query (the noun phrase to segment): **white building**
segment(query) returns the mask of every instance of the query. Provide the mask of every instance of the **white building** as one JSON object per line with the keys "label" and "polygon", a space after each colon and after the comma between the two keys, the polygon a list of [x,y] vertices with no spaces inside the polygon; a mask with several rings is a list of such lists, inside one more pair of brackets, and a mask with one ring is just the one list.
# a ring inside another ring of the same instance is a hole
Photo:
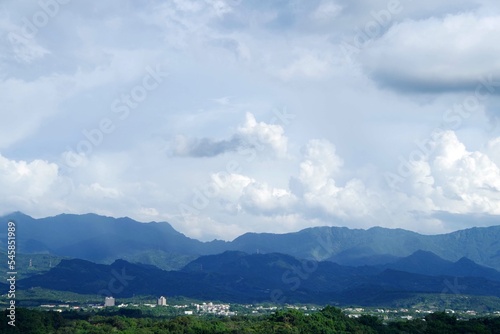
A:
{"label": "white building", "polygon": [[167,301],[165,297],[164,296],[160,296],[157,302],[157,305],[160,306],[165,306],[167,305]]}
{"label": "white building", "polygon": [[105,297],[105,301],[104,306],[106,307],[111,306],[115,306],[115,299],[112,297]]}

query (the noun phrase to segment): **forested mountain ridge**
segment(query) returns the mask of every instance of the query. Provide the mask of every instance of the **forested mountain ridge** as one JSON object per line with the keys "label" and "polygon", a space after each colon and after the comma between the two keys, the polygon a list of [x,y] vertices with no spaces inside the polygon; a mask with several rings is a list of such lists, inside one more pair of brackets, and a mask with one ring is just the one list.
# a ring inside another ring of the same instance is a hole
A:
{"label": "forested mountain ridge", "polygon": [[[327,260],[347,265],[364,265],[385,264],[410,255],[420,250],[431,252],[446,260],[454,262],[464,257],[482,265],[500,270],[500,226],[473,228],[440,235],[424,235],[401,229],[391,229],[376,227],[365,230],[342,227],[312,227],[297,232],[281,234],[263,233],[247,233],[229,242],[217,240],[209,242],[202,242],[188,237],[177,231],[169,224],[165,222],[140,223],[129,218],[112,218],[93,214],[79,215],[70,215],[66,214],[40,219],[34,219],[19,212],[2,217],[1,221],[16,221],[18,253],[44,253],[67,257],[79,258],[102,263],[111,263],[117,259],[154,264],[165,269],[178,269],[200,255],[216,254],[229,250],[241,251],[249,253],[281,253],[304,259]],[[5,243],[6,228],[0,232],[0,244]]]}

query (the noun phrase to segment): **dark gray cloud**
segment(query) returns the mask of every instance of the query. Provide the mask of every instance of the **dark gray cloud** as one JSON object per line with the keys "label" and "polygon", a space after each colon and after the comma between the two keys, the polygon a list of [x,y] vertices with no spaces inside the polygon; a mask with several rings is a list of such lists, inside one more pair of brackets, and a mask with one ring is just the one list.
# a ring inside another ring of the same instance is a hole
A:
{"label": "dark gray cloud", "polygon": [[227,140],[217,140],[210,138],[188,139],[182,137],[178,137],[174,145],[174,154],[178,156],[191,157],[214,157],[226,153],[237,151],[249,145],[240,138],[235,136]]}
{"label": "dark gray cloud", "polygon": [[218,140],[206,137],[202,138],[189,138],[182,136],[177,136],[172,146],[174,155],[190,157],[214,157],[226,153],[249,149],[255,149],[259,151],[263,151],[267,148],[278,156],[282,156],[286,155],[287,147],[287,138],[284,134],[284,130],[280,125],[257,122],[253,114],[247,112],[245,124],[237,129],[237,132],[229,139]]}
{"label": "dark gray cloud", "polygon": [[[232,238],[247,231],[289,231],[320,224],[335,224],[361,228],[376,225],[408,228],[433,233],[476,225],[495,224],[497,216],[467,214],[474,211],[500,215],[500,170],[500,141],[495,121],[500,109],[500,83],[494,93],[480,101],[493,121],[490,129],[480,108],[450,136],[431,154],[433,159],[414,165],[409,176],[401,172],[400,156],[410,160],[429,137],[429,129],[443,126],[443,112],[470,97],[481,75],[492,75],[500,82],[499,7],[493,0],[419,1],[399,0],[401,11],[383,19],[389,4],[398,0],[150,1],[145,4],[131,0],[61,4],[58,13],[39,26],[35,35],[18,43],[9,39],[9,32],[22,35],[24,22],[44,13],[39,3],[7,0],[3,6],[10,15],[0,17],[0,28],[7,33],[0,40],[0,99],[4,105],[0,126],[0,211],[18,210],[37,216],[94,211],[108,215],[127,216],[146,221],[167,220],[189,236]],[[251,159],[235,156],[241,153],[256,160],[237,173],[217,174],[225,188],[195,215],[181,215],[178,204],[193,205],[193,189],[205,189],[229,155],[242,163]],[[340,49],[341,42],[355,44],[357,34],[380,20],[385,20],[348,63]],[[329,159],[328,150],[317,150],[305,157],[299,148],[320,138],[334,145],[339,159]],[[144,97],[141,88],[158,65],[170,74]],[[388,189],[384,175],[393,171],[405,176],[401,189]],[[194,158],[166,159],[159,134],[183,135],[168,143],[169,156]],[[69,168],[65,163],[68,153],[75,151],[83,161],[79,168]],[[408,98],[420,93],[433,94],[432,98]],[[480,150],[489,141],[488,153],[494,164]],[[239,116],[252,112],[242,124]],[[104,125],[111,119],[113,131]],[[341,157],[344,165],[335,164]]]}
{"label": "dark gray cloud", "polygon": [[[474,91],[486,81],[490,81],[487,87],[482,88],[482,95],[496,95],[500,92],[498,80],[500,76],[500,65],[495,55],[500,52],[500,48],[496,42],[500,25],[497,17],[481,16],[474,13],[461,13],[440,18],[432,17],[422,20],[409,20],[395,24],[387,32],[368,41],[357,47],[362,49],[359,58],[368,75],[381,86],[402,92],[429,93],[437,94],[451,92]],[[489,78],[494,78],[492,83]]]}
{"label": "dark gray cloud", "polygon": [[420,77],[403,74],[396,72],[380,70],[370,73],[371,78],[375,80],[381,87],[388,88],[405,93],[423,93],[436,94],[450,92],[473,91],[478,85],[478,79],[462,80],[456,80],[448,78],[442,78],[436,77],[432,78],[428,77]]}

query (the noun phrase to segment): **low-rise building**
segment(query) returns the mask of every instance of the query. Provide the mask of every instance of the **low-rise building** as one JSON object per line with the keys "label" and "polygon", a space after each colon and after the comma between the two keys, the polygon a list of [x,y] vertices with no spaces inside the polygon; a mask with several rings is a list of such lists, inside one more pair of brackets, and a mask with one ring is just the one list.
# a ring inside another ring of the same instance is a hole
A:
{"label": "low-rise building", "polygon": [[159,306],[165,306],[167,305],[167,301],[165,297],[164,296],[160,296],[158,299],[157,304]]}
{"label": "low-rise building", "polygon": [[105,297],[105,299],[104,306],[106,307],[115,306],[115,299],[112,297]]}

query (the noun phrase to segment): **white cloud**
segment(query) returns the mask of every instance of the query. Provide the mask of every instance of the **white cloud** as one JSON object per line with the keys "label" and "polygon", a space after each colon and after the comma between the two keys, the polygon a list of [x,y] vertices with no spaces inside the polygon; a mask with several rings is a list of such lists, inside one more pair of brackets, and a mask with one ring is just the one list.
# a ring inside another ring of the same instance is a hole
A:
{"label": "white cloud", "polygon": [[358,179],[349,180],[344,186],[337,186],[334,177],[339,173],[343,163],[342,159],[336,155],[334,146],[328,140],[311,140],[305,147],[302,153],[302,160],[299,165],[299,175],[291,177],[290,189],[279,188],[245,175],[237,174],[217,173],[212,176],[213,183],[219,185],[217,196],[222,207],[226,210],[239,213],[244,212],[251,215],[273,217],[294,217],[294,226],[296,226],[297,217],[303,216],[305,224],[310,219],[319,219],[328,224],[333,219],[359,219],[373,223],[377,212],[386,209],[380,205],[380,196],[373,190],[367,189],[362,181]]}
{"label": "white cloud", "polygon": [[343,164],[343,160],[336,155],[335,148],[328,140],[311,140],[306,146],[303,153],[304,160],[300,164],[300,171],[298,179],[307,191],[317,191],[326,189],[330,192],[335,192],[336,187],[335,182],[332,177],[338,172]]}
{"label": "white cloud", "polygon": [[82,185],[80,191],[81,195],[89,198],[93,198],[110,199],[116,200],[123,196],[118,190],[110,187],[104,187],[98,183],[93,183],[89,185]]}
{"label": "white cloud", "polygon": [[500,62],[496,56],[500,51],[500,45],[497,41],[497,37],[500,30],[500,19],[496,16],[481,17],[471,13],[462,13],[438,18],[429,18],[418,20],[407,20],[394,25],[381,37],[371,42],[360,56],[370,75],[382,84],[398,90],[433,92],[437,93],[445,91],[472,90],[479,84],[481,79],[491,75],[497,79],[500,75]]}
{"label": "white cloud", "polygon": [[2,187],[1,187],[4,199],[8,202],[8,198],[21,197],[22,192],[26,194],[25,200],[33,200],[41,198],[49,193],[58,176],[58,168],[56,164],[45,162],[47,161],[35,160],[31,162],[21,161],[12,161],[0,155],[0,164],[1,172],[0,174]]}
{"label": "white cloud", "polygon": [[157,217],[159,216],[159,212],[158,211],[156,208],[148,208],[144,207],[139,210],[139,212],[140,214],[151,217]]}
{"label": "white cloud", "polygon": [[227,201],[233,202],[237,202],[241,196],[247,186],[256,182],[253,178],[243,175],[235,173],[219,172],[211,175],[212,183],[218,187],[218,191],[219,197]]}
{"label": "white cloud", "polygon": [[500,213],[500,170],[497,164],[485,152],[475,151],[469,151],[453,131],[443,131],[440,135],[436,136],[428,155],[425,159],[406,164],[408,169],[404,176],[406,181],[401,185],[399,192],[403,197],[399,196],[398,205],[391,210],[402,212],[407,211],[419,212],[423,215],[432,215],[432,212],[442,212],[466,214],[488,214],[495,215]]}
{"label": "white cloud", "polygon": [[3,213],[19,210],[39,214],[63,210],[67,207],[61,203],[60,195],[66,195],[72,186],[70,180],[60,176],[58,167],[56,164],[41,160],[25,161],[18,161],[10,160],[0,155],[0,211]]}
{"label": "white cloud", "polygon": [[37,217],[41,217],[63,213],[83,213],[94,212],[107,215],[122,216],[126,215],[137,218],[150,218],[159,214],[155,206],[160,208],[161,198],[168,198],[165,194],[158,191],[157,187],[149,185],[146,181],[138,185],[132,180],[126,180],[127,171],[130,161],[122,160],[123,169],[113,168],[109,162],[110,160],[119,161],[116,156],[112,157],[94,156],[88,160],[85,168],[81,169],[64,171],[55,163],[42,160],[24,161],[11,160],[0,155],[0,214],[19,210]]}
{"label": "white cloud", "polygon": [[318,6],[310,15],[313,20],[317,20],[321,22],[323,22],[333,20],[339,15],[342,9],[342,6],[338,5],[335,1],[328,0],[326,1],[322,1]]}
{"label": "white cloud", "polygon": [[252,215],[274,217],[294,215],[303,218],[305,222],[310,220],[321,221],[324,225],[341,221],[348,222],[351,226],[366,227],[377,225],[391,227],[402,227],[420,231],[446,232],[450,227],[434,218],[429,218],[435,212],[496,214],[500,213],[500,171],[496,164],[486,155],[480,152],[469,152],[452,131],[445,131],[437,138],[433,150],[427,159],[411,163],[404,185],[398,192],[376,187],[367,187],[361,179],[355,178],[349,180],[343,185],[338,185],[335,177],[342,172],[343,161],[336,153],[333,145],[326,140],[311,140],[305,147],[302,153],[298,176],[291,176],[290,190],[277,188],[249,177],[241,175],[233,175],[229,183],[239,185],[223,191],[223,198]]}
{"label": "white cloud", "polygon": [[[498,128],[486,133],[484,112],[494,113],[498,106],[497,81],[500,76],[497,36],[500,27],[495,2],[459,0],[449,3],[427,1],[406,3],[362,49],[356,59],[364,71],[353,73],[354,66],[346,66],[338,43],[352,38],[388,6],[387,1],[318,0],[286,3],[208,0],[147,3],[113,0],[88,4],[71,2],[30,40],[15,44],[8,40],[8,32],[20,32],[24,17],[29,18],[42,8],[37,4],[8,1],[1,5],[7,15],[0,15],[0,46],[4,51],[0,57],[0,163],[1,211],[19,210],[38,216],[67,212],[80,213],[93,211],[114,216],[126,215],[143,220],[169,220],[187,235],[208,238],[216,236],[230,238],[247,231],[289,231],[314,225],[383,226],[408,228],[433,233],[452,228],[445,215],[498,214],[500,150]],[[413,140],[443,122],[443,112],[465,99],[462,90],[474,88],[485,74],[495,80],[488,102],[450,132],[435,138],[432,154],[411,165],[404,183],[396,192],[380,181],[382,175],[413,147]],[[167,64],[168,77],[157,90],[131,112],[127,121],[115,121],[116,128],[87,154],[78,168],[70,168],[57,158],[86,139],[82,130],[94,129],[102,118],[115,116],[110,105],[143,79],[146,67]],[[195,215],[179,218],[178,201],[192,202],[193,189],[202,189],[205,179],[218,186],[216,193]],[[292,123],[273,114],[266,118],[266,111],[285,106],[295,117]],[[164,138],[175,138],[168,147],[175,153],[168,156]],[[434,93],[409,97],[400,91]],[[204,159],[182,159],[178,157],[211,157]],[[382,90],[373,80],[391,88]],[[236,161],[239,168],[225,168]]]}
{"label": "white cloud", "polygon": [[308,78],[317,79],[322,78],[331,74],[332,70],[331,71],[332,64],[330,60],[323,57],[325,56],[320,56],[308,53],[299,56],[295,59],[286,67],[280,70],[279,71],[279,75],[282,79],[287,80],[294,78]]}
{"label": "white cloud", "polygon": [[494,161],[497,166],[500,166],[500,137],[496,137],[488,141],[487,145],[485,149],[486,153],[491,160]]}
{"label": "white cloud", "polygon": [[210,138],[188,138],[178,134],[170,145],[175,156],[204,157],[214,157],[226,153],[234,152],[253,151],[253,156],[258,152],[270,152],[274,156],[281,158],[285,157],[287,153],[287,146],[288,140],[281,125],[271,124],[256,121],[255,116],[251,113],[246,113],[245,123],[237,129],[236,133],[229,139],[218,140]]}
{"label": "white cloud", "polygon": [[300,172],[297,178],[292,177],[291,187],[302,189],[301,197],[304,203],[303,214],[309,218],[319,218],[326,222],[339,219],[355,221],[359,224],[367,225],[375,223],[384,224],[381,220],[384,216],[379,214],[386,209],[380,201],[379,190],[367,189],[363,181],[355,178],[347,181],[344,186],[337,185],[336,176],[340,174],[340,170],[343,165],[343,160],[336,154],[334,145],[326,140],[311,140],[306,146],[303,153],[303,159],[300,165]]}
{"label": "white cloud", "polygon": [[467,151],[465,145],[461,143],[453,132],[449,131],[443,133],[437,145],[435,158],[431,160],[432,172],[436,181],[435,190],[447,200],[445,205],[441,209],[453,212],[470,213],[478,212],[483,213],[500,214],[500,169],[488,156],[483,153],[478,151],[472,152]]}
{"label": "white cloud", "polygon": [[281,125],[264,123],[265,122],[257,122],[254,115],[247,112],[246,117],[245,124],[238,128],[238,134],[246,141],[258,147],[262,146],[267,146],[271,148],[278,157],[282,157],[286,156],[288,139],[284,134],[284,130]]}
{"label": "white cloud", "polygon": [[283,215],[291,211],[292,206],[294,206],[297,200],[295,196],[289,191],[285,189],[274,188],[265,183],[258,183],[254,182],[245,187],[241,200],[243,208],[248,211],[257,215]]}
{"label": "white cloud", "polygon": [[220,172],[211,176],[213,186],[217,188],[217,196],[219,205],[226,211],[238,213],[244,210],[249,213],[257,215],[282,215],[289,211],[296,201],[296,197],[288,190],[279,188],[272,187],[266,183],[257,181],[253,178],[241,174],[233,173],[229,174]]}

